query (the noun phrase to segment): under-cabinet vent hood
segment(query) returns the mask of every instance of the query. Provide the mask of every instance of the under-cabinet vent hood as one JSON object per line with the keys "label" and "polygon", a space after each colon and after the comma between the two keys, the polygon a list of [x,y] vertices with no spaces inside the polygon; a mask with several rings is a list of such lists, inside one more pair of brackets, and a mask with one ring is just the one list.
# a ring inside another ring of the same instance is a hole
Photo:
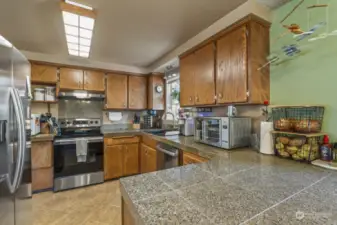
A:
{"label": "under-cabinet vent hood", "polygon": [[73,99],[90,100],[104,100],[105,96],[104,94],[95,93],[86,91],[69,91],[65,92],[59,92],[59,96],[58,94],[59,99]]}

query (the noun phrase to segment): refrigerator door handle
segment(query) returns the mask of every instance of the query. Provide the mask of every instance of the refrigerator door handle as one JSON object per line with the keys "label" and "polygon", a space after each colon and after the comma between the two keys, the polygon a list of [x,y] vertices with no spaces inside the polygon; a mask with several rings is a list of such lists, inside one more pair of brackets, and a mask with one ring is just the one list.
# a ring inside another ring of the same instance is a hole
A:
{"label": "refrigerator door handle", "polygon": [[13,101],[14,109],[14,113],[16,117],[17,123],[18,121],[18,129],[19,133],[18,138],[19,138],[18,142],[19,144],[19,148],[17,154],[17,162],[15,166],[14,174],[13,179],[13,184],[11,181],[11,177],[8,173],[7,176],[7,180],[6,178],[7,183],[10,193],[14,194],[17,189],[20,177],[21,164],[22,160],[22,134],[21,136],[22,131],[21,117],[19,113],[19,106],[18,106],[16,94],[15,89],[11,88],[10,89],[10,99],[14,100]]}
{"label": "refrigerator door handle", "polygon": [[27,94],[28,99],[31,100],[33,99],[31,88],[31,86],[30,77],[28,76],[26,76],[26,80]]}
{"label": "refrigerator door handle", "polygon": [[15,94],[17,99],[18,109],[19,107],[20,126],[18,127],[19,131],[19,135],[21,136],[21,140],[19,140],[19,144],[21,153],[20,163],[18,180],[17,181],[16,186],[16,190],[19,188],[23,174],[24,167],[24,163],[26,151],[26,143],[25,126],[25,122],[23,106],[19,93],[20,92],[16,89],[14,89]]}

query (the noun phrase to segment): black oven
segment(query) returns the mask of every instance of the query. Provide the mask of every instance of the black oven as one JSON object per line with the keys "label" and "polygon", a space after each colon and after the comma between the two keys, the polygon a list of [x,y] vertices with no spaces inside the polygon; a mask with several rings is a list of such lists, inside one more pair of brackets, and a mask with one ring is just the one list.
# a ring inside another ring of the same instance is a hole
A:
{"label": "black oven", "polygon": [[97,136],[93,137],[86,137],[88,144],[86,162],[78,162],[76,151],[76,138],[56,138],[54,141],[54,191],[58,191],[68,189],[104,182],[103,163],[103,136]]}

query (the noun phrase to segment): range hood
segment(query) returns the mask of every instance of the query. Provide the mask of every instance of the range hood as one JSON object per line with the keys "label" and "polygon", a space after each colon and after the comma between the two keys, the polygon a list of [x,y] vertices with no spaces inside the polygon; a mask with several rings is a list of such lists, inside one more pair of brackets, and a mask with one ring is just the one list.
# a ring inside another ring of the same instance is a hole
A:
{"label": "range hood", "polygon": [[61,99],[72,99],[89,100],[104,100],[105,96],[104,94],[95,93],[86,91],[81,91],[77,90],[75,91],[59,92],[58,98]]}

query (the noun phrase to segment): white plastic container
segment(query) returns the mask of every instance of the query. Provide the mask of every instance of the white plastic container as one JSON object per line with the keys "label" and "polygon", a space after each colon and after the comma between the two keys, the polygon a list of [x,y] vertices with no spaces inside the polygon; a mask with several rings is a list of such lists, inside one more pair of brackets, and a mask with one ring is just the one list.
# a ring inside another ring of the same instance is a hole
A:
{"label": "white plastic container", "polygon": [[44,101],[45,99],[45,89],[43,88],[35,88],[34,91],[34,100],[37,101]]}
{"label": "white plastic container", "polygon": [[48,101],[55,101],[55,87],[46,87],[45,90],[46,90],[45,93],[45,100]]}

